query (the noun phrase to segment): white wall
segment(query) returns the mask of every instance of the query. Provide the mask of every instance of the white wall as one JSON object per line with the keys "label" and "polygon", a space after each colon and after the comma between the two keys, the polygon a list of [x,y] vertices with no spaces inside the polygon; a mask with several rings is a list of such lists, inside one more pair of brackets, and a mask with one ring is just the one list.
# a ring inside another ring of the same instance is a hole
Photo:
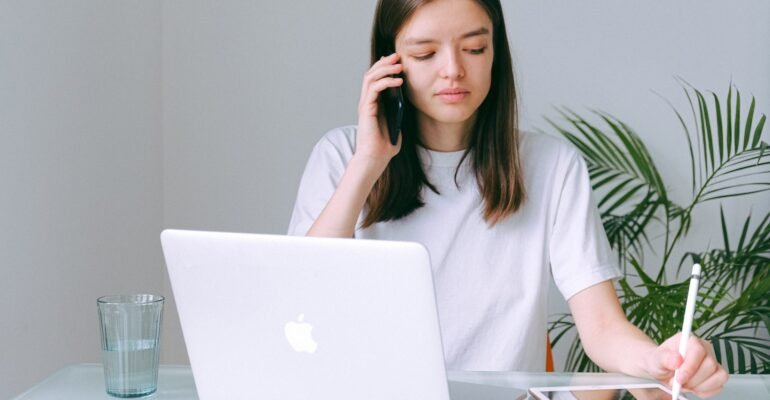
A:
{"label": "white wall", "polygon": [[[368,63],[368,45],[374,1],[310,0],[290,2],[167,0],[161,2],[0,0],[0,249],[0,311],[0,398],[8,398],[65,364],[99,359],[94,299],[100,294],[143,290],[170,293],[158,245],[158,232],[165,227],[284,233],[303,166],[313,144],[328,128],[355,123],[360,81]],[[698,87],[723,92],[731,79],[745,94],[754,93],[763,112],[770,110],[770,27],[765,23],[770,4],[762,0],[734,2],[700,1],[621,3],[612,0],[504,2],[521,92],[523,128],[546,127],[542,117],[555,105],[606,110],[628,122],[646,139],[676,195],[686,199],[686,160],[680,152],[685,143],[671,110],[650,91],[655,90],[682,107],[684,99],[673,76],[680,75]],[[171,301],[164,326],[163,362],[186,362],[185,351]],[[706,243],[718,236],[712,210],[704,210],[705,224],[695,226],[693,243]],[[742,211],[752,206],[756,215],[767,213],[770,197],[766,194],[740,204],[730,216],[742,220]]]}
{"label": "white wall", "polygon": [[0,10],[0,398],[7,400],[66,364],[100,361],[100,347],[95,299],[103,294],[161,290],[162,258],[157,235],[162,225],[162,175],[160,81],[160,5],[156,2],[92,1],[2,1]]}
{"label": "white wall", "polygon": [[[354,123],[360,83],[368,63],[369,28],[375,2],[338,0],[283,2],[168,0],[163,3],[163,104],[165,192],[165,227],[270,233],[285,233],[299,180],[309,151],[322,133],[335,126]],[[164,343],[168,360],[184,363],[187,359],[181,340]],[[166,326],[167,339],[179,334],[178,323],[170,313]]]}
{"label": "white wall", "polygon": [[[355,122],[361,78],[368,64],[370,26],[375,2],[332,0],[258,3],[241,1],[165,0],[163,18],[163,34],[165,169],[165,226],[174,227],[279,233],[286,229],[298,181],[311,147],[327,129]],[[582,112],[592,108],[608,111],[629,123],[646,140],[676,199],[688,199],[688,162],[684,154],[686,142],[673,113],[654,90],[684,110],[686,100],[674,78],[679,75],[698,87],[723,93],[731,80],[746,94],[755,94],[763,112],[770,110],[770,26],[765,21],[770,12],[770,3],[763,0],[734,2],[685,0],[677,2],[619,2],[612,0],[579,1],[504,1],[522,101],[522,128],[547,128],[543,116],[555,116],[552,106],[565,105]],[[720,244],[716,210],[706,207],[695,222],[688,250]],[[752,207],[756,215],[765,214],[770,206],[768,193],[739,203],[739,211]],[[184,361],[184,349],[176,342],[167,344],[170,359]],[[553,297],[553,312],[566,309],[557,292]],[[729,212],[736,220],[745,218],[741,212]]]}
{"label": "white wall", "polygon": [[[566,106],[588,117],[592,108],[606,111],[628,123],[645,141],[668,187],[670,196],[684,206],[691,200],[689,158],[685,136],[674,113],[664,99],[669,99],[686,118],[690,116],[686,97],[675,77],[681,77],[702,91],[713,91],[725,99],[730,81],[742,91],[745,106],[750,95],[756,96],[759,108],[766,115],[770,110],[770,26],[764,22],[770,11],[770,2],[759,0],[733,2],[686,0],[674,2],[621,2],[609,0],[572,1],[518,1],[506,3],[508,30],[514,52],[521,97],[523,127],[540,128],[554,134],[542,117],[558,118],[554,106]],[[671,259],[678,263],[684,251],[701,251],[722,246],[718,203],[709,203],[695,210],[690,236],[684,240]],[[770,192],[748,198],[726,201],[725,211],[732,235],[739,235],[742,223],[750,209],[755,218],[766,215],[770,209]],[[567,312],[567,307],[554,286],[551,293],[551,312],[556,313]],[[567,346],[556,346],[555,353],[557,368],[563,367]],[[649,268],[657,272],[656,256],[647,257]],[[765,141],[770,142],[770,129],[765,128]]]}

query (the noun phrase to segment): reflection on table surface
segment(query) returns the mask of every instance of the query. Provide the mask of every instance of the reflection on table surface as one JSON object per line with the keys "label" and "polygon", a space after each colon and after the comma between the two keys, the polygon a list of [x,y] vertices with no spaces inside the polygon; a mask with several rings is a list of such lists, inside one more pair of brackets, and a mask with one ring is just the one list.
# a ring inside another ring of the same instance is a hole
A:
{"label": "reflection on table surface", "polygon": [[[613,385],[622,385],[652,383],[648,380],[634,378],[618,374],[568,373],[489,372],[448,371],[448,378],[452,381],[474,383],[503,387],[511,387],[525,390],[534,387]],[[101,400],[112,399],[105,394],[103,369],[101,364],[76,364],[61,369],[25,392],[17,396],[15,400],[67,400],[71,399],[84,400],[96,399]],[[159,372],[158,391],[151,400],[193,400],[198,399],[190,366],[161,365]],[[733,375],[721,393],[712,399],[738,400],[743,399],[770,399],[770,375]],[[686,396],[692,399],[696,397]]]}
{"label": "reflection on table surface", "polygon": [[588,390],[556,391],[542,391],[541,393],[549,399],[558,400],[671,400],[671,394],[658,388],[634,388],[632,389],[610,389]]}

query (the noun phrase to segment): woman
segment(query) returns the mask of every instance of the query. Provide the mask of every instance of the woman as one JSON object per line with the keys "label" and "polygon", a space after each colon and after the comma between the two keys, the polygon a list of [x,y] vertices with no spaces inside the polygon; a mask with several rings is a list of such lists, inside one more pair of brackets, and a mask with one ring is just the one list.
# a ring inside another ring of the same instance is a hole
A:
{"label": "woman", "polygon": [[[587,354],[604,370],[657,379],[671,385],[674,370],[681,366],[679,379],[686,389],[704,397],[718,393],[728,377],[705,342],[691,337],[686,360],[678,356],[678,335],[658,346],[626,320],[611,281],[619,276],[593,200],[586,165],[576,150],[561,139],[518,132],[512,64],[499,0],[380,0],[375,14],[372,39],[372,66],[363,78],[358,125],[329,131],[314,148],[301,182],[289,232],[299,235],[417,241],[425,245],[431,255],[447,368],[458,370],[544,370],[548,280],[552,276],[568,303]],[[396,145],[391,145],[380,99],[386,89],[401,87],[406,101],[403,126]]]}

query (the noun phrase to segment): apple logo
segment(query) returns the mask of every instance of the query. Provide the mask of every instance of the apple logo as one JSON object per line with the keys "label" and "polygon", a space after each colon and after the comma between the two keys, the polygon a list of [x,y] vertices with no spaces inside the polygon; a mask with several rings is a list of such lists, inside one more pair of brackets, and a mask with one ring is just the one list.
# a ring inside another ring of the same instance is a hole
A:
{"label": "apple logo", "polygon": [[296,352],[315,353],[317,348],[317,344],[312,336],[312,331],[313,327],[310,323],[303,322],[304,318],[304,314],[302,313],[297,316],[297,322],[291,321],[285,325],[285,335],[290,345]]}

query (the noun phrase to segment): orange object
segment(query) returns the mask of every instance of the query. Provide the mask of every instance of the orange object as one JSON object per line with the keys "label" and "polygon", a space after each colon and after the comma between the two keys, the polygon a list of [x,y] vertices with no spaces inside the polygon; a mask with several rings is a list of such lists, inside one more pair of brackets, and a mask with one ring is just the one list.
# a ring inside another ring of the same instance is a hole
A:
{"label": "orange object", "polygon": [[546,340],[546,366],[545,371],[548,372],[554,372],[555,370],[551,343],[549,335],[547,335]]}

